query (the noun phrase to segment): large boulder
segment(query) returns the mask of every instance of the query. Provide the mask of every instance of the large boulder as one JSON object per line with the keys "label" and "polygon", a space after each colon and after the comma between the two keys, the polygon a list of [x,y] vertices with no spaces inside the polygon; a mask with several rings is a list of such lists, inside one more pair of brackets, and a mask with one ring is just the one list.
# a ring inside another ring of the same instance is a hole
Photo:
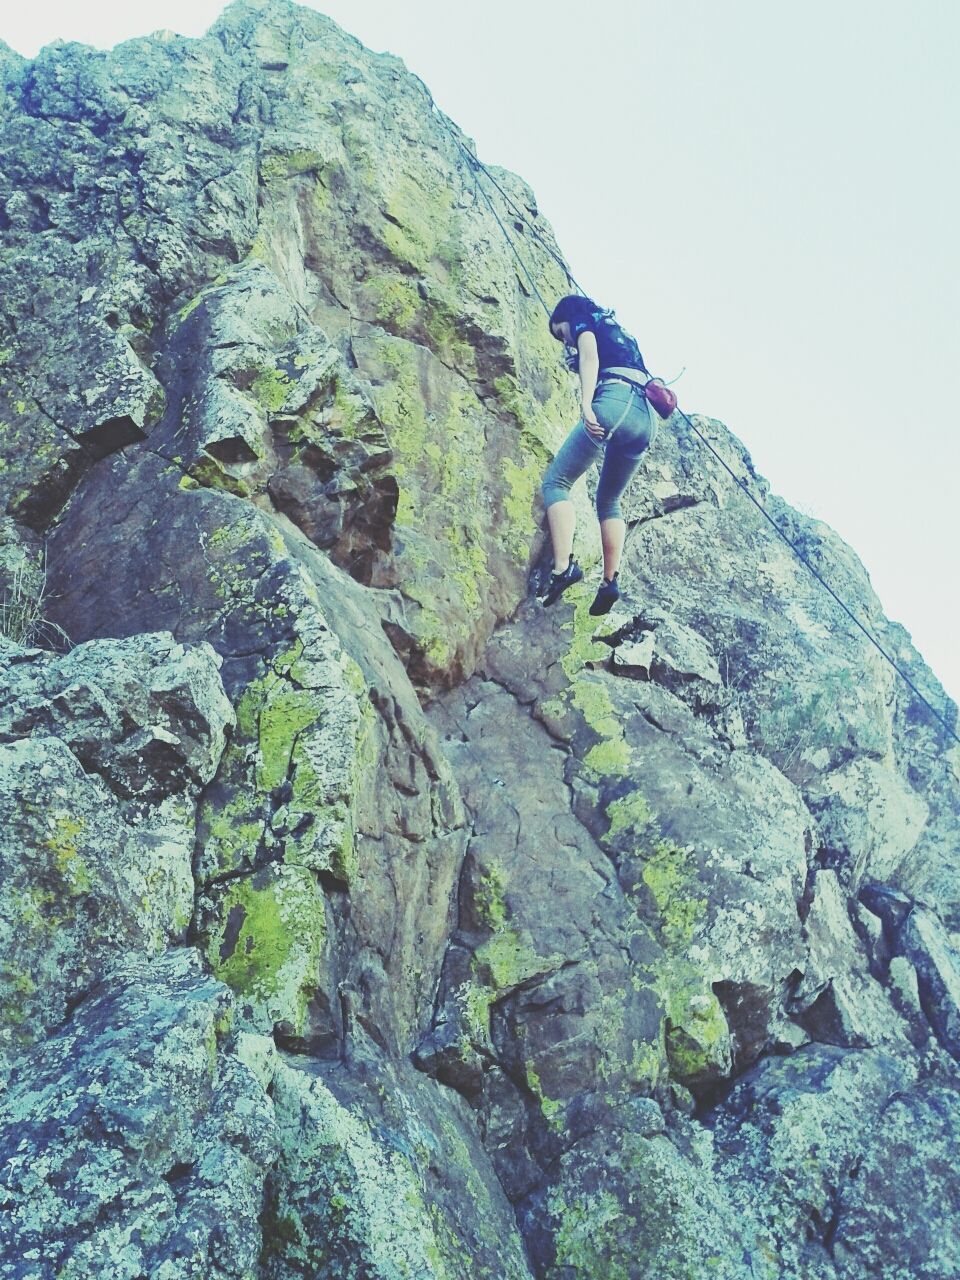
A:
{"label": "large boulder", "polygon": [[198,792],[215,774],[234,714],[220,682],[219,660],[209,645],[188,649],[162,633],[117,641],[93,641],[62,657],[6,644],[0,654],[0,955],[0,1062],[14,1061],[24,1048],[44,1039],[129,953],[156,955],[184,940],[193,916],[195,887],[192,873]]}
{"label": "large boulder", "polygon": [[175,948],[154,961],[131,961],[116,970],[110,983],[80,1008],[70,1023],[28,1054],[15,1070],[0,1101],[0,1188],[5,1206],[0,1229],[0,1275],[21,1280],[77,1280],[92,1276],[254,1276],[262,1241],[259,1216],[265,1177],[279,1150],[278,1135],[270,1101],[249,1069],[220,1046],[229,1033],[233,1004],[227,989],[204,974],[195,951]]}
{"label": "large boulder", "polygon": [[[372,54],[318,13],[285,0],[238,0],[200,41],[162,32],[107,52],[56,42],[30,63],[0,46],[0,754],[4,756],[0,907],[9,1192],[2,1265],[9,1275],[184,1274],[252,1275],[618,1276],[902,1277],[882,1252],[889,1206],[869,1125],[899,1144],[912,1116],[933,1162],[928,1185],[895,1184],[916,1211],[903,1266],[955,1265],[935,1239],[938,1198],[956,1221],[947,1112],[956,1095],[959,759],[946,734],[741,491],[744,487],[953,724],[956,714],[902,629],[886,620],[860,562],[833,532],[776,499],[735,437],[710,418],[665,423],[624,500],[630,528],[617,613],[593,619],[587,582],[545,613],[527,594],[543,560],[538,481],[577,409],[542,311],[482,193],[497,201],[545,298],[570,287],[534,193],[515,175],[477,169],[472,145],[395,57]],[[576,485],[579,555],[595,561],[589,482]],[[210,1187],[218,1162],[237,1175],[233,1204]],[[13,632],[17,582],[38,600]],[[102,1066],[107,1017],[117,1023],[116,1053]],[[113,1173],[83,1198],[82,1169]],[[164,1072],[188,1073],[181,1101]],[[37,1257],[42,1212],[52,1247]]]}
{"label": "large boulder", "polygon": [[[916,1082],[917,1068],[906,1055],[895,1057],[878,1050],[851,1051],[812,1043],[787,1058],[767,1057],[744,1076],[710,1118],[715,1156],[728,1195],[741,1213],[758,1222],[762,1255],[776,1262],[775,1276],[790,1280],[811,1276],[835,1280],[833,1245],[837,1229],[839,1203],[851,1185],[890,1104]],[[875,1267],[860,1274],[888,1278],[902,1275],[898,1261],[890,1252],[890,1240],[878,1214],[871,1223]],[[934,1209],[925,1201],[923,1213]]]}

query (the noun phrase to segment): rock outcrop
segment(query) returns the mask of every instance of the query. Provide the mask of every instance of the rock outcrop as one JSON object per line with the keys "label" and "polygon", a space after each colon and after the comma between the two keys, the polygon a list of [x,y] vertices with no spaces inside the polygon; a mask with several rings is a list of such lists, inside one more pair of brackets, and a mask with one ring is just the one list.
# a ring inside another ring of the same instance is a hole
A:
{"label": "rock outcrop", "polygon": [[[544,548],[538,482],[576,403],[540,306],[488,206],[470,143],[396,58],[371,53],[316,12],[282,0],[237,0],[200,41],[161,32],[105,52],[56,42],[30,63],[0,44],[0,809],[0,1276],[29,1280],[346,1277],[516,1280],[960,1277],[960,749],[816,583],[679,416],[665,424],[629,492],[625,592],[614,614],[592,619],[585,583],[546,614],[529,593]],[[773,496],[737,440],[717,421],[696,424],[755,497],[955,725],[956,712],[900,627],[885,618],[860,562],[833,532]],[[524,182],[498,169],[502,218],[547,298],[568,290],[551,231]],[[587,487],[579,485],[581,558],[596,559]]]}

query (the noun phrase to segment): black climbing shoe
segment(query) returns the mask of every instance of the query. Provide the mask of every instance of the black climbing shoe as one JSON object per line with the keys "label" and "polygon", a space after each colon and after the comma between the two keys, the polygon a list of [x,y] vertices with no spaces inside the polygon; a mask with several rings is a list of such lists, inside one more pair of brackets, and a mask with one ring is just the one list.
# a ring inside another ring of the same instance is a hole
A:
{"label": "black climbing shoe", "polygon": [[600,616],[606,614],[620,597],[621,593],[617,579],[617,573],[610,579],[604,579],[598,590],[595,598],[589,609],[589,613],[594,616]]}
{"label": "black climbing shoe", "polygon": [[567,568],[561,573],[552,573],[543,598],[543,606],[550,606],[558,600],[565,590],[583,578],[582,570],[571,554]]}

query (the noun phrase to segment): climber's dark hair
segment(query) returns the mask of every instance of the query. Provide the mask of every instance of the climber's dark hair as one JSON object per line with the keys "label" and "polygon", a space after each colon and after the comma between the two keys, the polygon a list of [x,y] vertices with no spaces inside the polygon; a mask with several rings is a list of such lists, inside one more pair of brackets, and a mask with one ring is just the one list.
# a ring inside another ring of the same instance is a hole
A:
{"label": "climber's dark hair", "polygon": [[[615,315],[612,310],[600,307],[593,299],[580,295],[567,295],[557,303],[550,317],[549,324],[551,335],[557,337],[554,333],[554,324],[568,322],[575,326],[579,323],[594,325],[601,321],[609,321],[615,323]],[[566,344],[563,361],[567,368],[577,372],[579,365],[579,355],[575,344]]]}
{"label": "climber's dark hair", "polygon": [[576,323],[582,321],[588,322],[600,315],[604,314],[604,309],[591,299],[580,295],[568,295],[559,300],[550,316],[549,324],[552,335],[555,324],[566,322]]}

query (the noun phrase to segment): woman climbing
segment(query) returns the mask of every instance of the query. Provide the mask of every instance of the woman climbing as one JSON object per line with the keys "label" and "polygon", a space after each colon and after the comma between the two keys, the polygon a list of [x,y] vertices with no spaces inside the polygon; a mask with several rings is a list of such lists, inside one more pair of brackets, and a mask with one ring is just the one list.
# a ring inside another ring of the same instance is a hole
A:
{"label": "woman climbing", "polygon": [[560,299],[549,319],[551,335],[567,346],[567,365],[579,373],[582,416],[545,472],[542,487],[554,557],[554,571],[541,593],[545,607],[554,604],[565,590],[584,576],[572,553],[576,509],[569,496],[571,485],[596,461],[602,461],[596,500],[603,552],[603,579],[589,612],[595,616],[607,613],[621,594],[617,578],[627,529],[618,502],[636,471],[642,455],[655,438],[657,428],[642,387],[649,377],[636,341],[617,324],[612,311],[602,309],[589,298],[571,295]]}

